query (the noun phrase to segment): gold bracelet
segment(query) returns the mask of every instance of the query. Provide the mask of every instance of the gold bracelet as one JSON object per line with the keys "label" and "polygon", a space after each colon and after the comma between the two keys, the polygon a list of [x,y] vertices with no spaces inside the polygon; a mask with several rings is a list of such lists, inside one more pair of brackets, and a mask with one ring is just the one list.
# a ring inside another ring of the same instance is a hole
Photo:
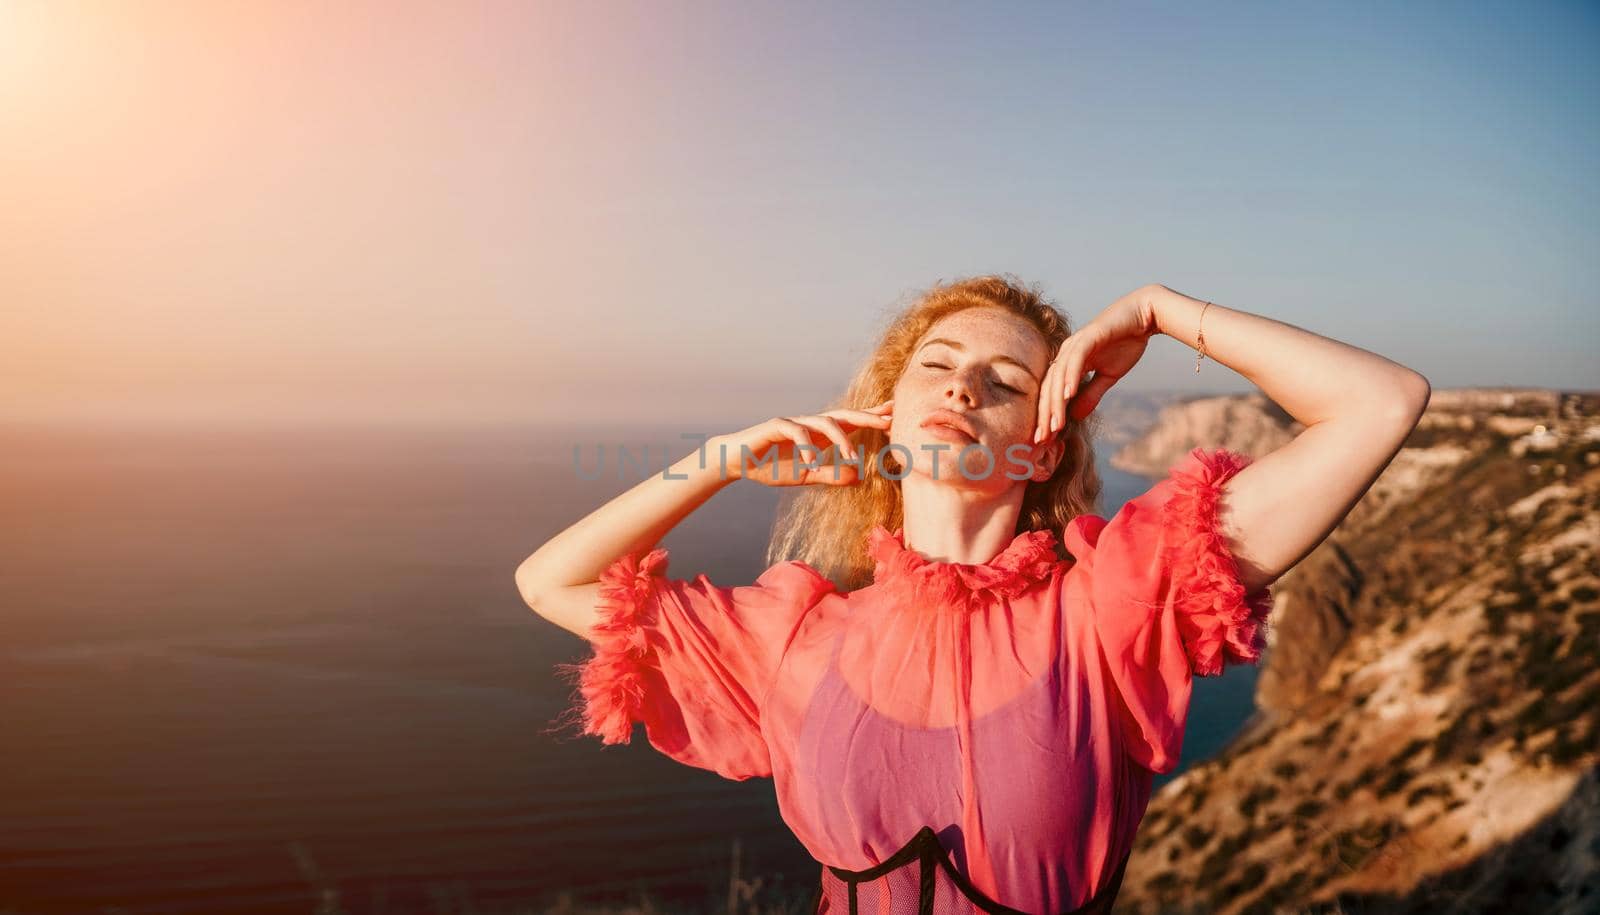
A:
{"label": "gold bracelet", "polygon": [[1198,336],[1198,350],[1195,368],[1197,374],[1200,370],[1200,362],[1205,356],[1203,330],[1203,320],[1205,312],[1211,303],[1208,300],[1203,308],[1197,328]]}

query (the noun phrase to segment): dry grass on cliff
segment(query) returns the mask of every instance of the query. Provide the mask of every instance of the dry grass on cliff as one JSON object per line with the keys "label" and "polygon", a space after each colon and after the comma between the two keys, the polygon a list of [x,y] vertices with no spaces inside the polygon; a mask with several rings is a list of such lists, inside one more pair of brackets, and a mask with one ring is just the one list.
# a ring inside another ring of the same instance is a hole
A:
{"label": "dry grass on cliff", "polygon": [[[1589,397],[1574,414],[1487,424],[1482,417],[1434,419],[1333,537],[1280,583],[1278,631],[1265,663],[1281,668],[1260,681],[1274,692],[1271,711],[1227,752],[1174,780],[1153,800],[1136,845],[1118,912],[1497,911],[1513,900],[1526,911],[1577,911],[1600,896],[1600,578],[1600,403]],[[1531,431],[1555,440],[1535,453],[1512,447]]]}

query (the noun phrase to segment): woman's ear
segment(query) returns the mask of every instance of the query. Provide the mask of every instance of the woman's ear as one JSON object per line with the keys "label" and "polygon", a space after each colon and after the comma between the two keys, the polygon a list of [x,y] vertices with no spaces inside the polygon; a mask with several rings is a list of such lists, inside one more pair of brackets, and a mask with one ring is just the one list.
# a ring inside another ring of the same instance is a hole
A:
{"label": "woman's ear", "polygon": [[1044,482],[1052,477],[1064,455],[1066,447],[1059,433],[1037,446],[1034,459],[1035,471],[1031,479],[1036,482]]}

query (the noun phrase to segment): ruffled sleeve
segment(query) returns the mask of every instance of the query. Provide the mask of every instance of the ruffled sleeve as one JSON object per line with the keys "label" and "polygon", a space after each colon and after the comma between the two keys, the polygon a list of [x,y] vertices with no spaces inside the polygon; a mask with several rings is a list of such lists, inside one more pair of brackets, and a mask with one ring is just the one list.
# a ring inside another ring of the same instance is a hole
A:
{"label": "ruffled sleeve", "polygon": [[1156,772],[1168,772],[1178,763],[1193,677],[1220,675],[1228,664],[1257,663],[1265,646],[1272,596],[1268,587],[1247,595],[1235,558],[1218,524],[1226,481],[1253,461],[1249,456],[1222,449],[1194,448],[1147,491],[1126,503],[1109,521],[1091,514],[1072,519],[1064,535],[1065,546],[1080,560],[1089,555],[1089,601],[1103,656],[1129,718],[1130,750],[1140,764]]}
{"label": "ruffled sleeve", "polygon": [[634,723],[644,723],[648,742],[668,757],[739,781],[773,773],[761,725],[761,705],[776,676],[780,660],[803,618],[835,585],[807,564],[792,560],[769,567],[752,585],[717,587],[703,573],[688,581],[667,576],[668,550],[658,548],[620,557],[601,574],[590,658],[578,664],[557,664],[558,674],[576,689],[564,719],[581,725],[581,734],[599,736],[604,744],[630,744]]}

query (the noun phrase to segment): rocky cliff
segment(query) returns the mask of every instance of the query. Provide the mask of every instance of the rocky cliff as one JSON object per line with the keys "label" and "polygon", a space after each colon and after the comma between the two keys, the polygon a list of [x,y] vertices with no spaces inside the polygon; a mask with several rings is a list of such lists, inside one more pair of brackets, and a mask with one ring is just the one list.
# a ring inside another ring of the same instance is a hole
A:
{"label": "rocky cliff", "polygon": [[[1258,715],[1225,752],[1168,783],[1150,804],[1118,904],[1118,912],[1427,911],[1598,911],[1600,902],[1600,395],[1534,390],[1437,390],[1419,427],[1355,510],[1310,556],[1277,582],[1273,632],[1258,686]],[[1220,445],[1262,456],[1299,430],[1266,399],[1254,394],[1169,404],[1147,434],[1126,446],[1112,463],[1140,473],[1161,473],[1189,447]]]}
{"label": "rocky cliff", "polygon": [[1301,431],[1302,427],[1272,401],[1259,393],[1246,395],[1226,395],[1195,398],[1155,403],[1156,414],[1151,422],[1131,427],[1132,416],[1117,415],[1116,425],[1123,428],[1142,428],[1145,432],[1118,448],[1108,462],[1119,470],[1150,477],[1159,477],[1191,448],[1199,444],[1209,447],[1224,447],[1247,454],[1265,454],[1286,443]]}

